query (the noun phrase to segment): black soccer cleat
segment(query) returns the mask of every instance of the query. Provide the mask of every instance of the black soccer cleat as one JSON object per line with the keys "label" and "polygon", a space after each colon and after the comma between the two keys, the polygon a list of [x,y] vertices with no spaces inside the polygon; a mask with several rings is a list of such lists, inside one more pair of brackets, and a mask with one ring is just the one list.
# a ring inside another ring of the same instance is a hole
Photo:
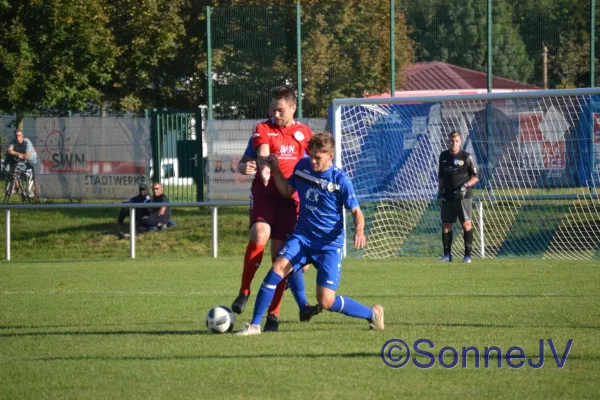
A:
{"label": "black soccer cleat", "polygon": [[231,308],[234,313],[239,314],[243,313],[247,302],[248,300],[248,296],[244,294],[240,294],[234,301],[232,304]]}
{"label": "black soccer cleat", "polygon": [[279,322],[279,318],[275,315],[270,313],[267,317],[265,325],[263,329],[264,332],[277,332],[278,330]]}
{"label": "black soccer cleat", "polygon": [[318,315],[322,310],[322,306],[321,308],[320,304],[317,304],[313,306],[308,305],[302,310],[299,313],[299,318],[301,322],[306,322],[310,321],[312,317]]}

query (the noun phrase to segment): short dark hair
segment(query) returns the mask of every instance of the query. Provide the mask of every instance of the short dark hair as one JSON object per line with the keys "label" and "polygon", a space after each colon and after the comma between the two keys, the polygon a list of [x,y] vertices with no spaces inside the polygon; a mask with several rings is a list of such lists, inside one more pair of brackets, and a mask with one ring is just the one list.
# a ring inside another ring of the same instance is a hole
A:
{"label": "short dark hair", "polygon": [[315,149],[319,152],[333,153],[335,149],[335,140],[329,132],[323,132],[313,136],[309,141],[308,145],[308,149],[311,150]]}
{"label": "short dark hair", "polygon": [[297,101],[295,90],[294,88],[288,85],[284,85],[273,88],[271,91],[271,100],[280,100],[284,99],[286,102],[291,103],[295,105]]}
{"label": "short dark hair", "polygon": [[458,131],[453,131],[449,134],[448,138],[451,139],[456,136],[458,136],[462,141],[462,136],[460,132]]}
{"label": "short dark hair", "polygon": [[140,184],[139,187],[139,191],[148,191],[148,186],[145,184]]}

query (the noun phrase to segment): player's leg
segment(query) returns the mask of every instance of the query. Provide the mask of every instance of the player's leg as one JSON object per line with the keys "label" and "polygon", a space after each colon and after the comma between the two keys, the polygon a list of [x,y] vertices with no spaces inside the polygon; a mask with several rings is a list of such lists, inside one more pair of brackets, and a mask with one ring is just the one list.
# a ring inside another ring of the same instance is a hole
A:
{"label": "player's leg", "polygon": [[[267,319],[264,327],[264,331],[269,331],[274,332],[278,331],[279,321],[279,315],[282,299],[287,286],[286,278],[277,284],[277,287],[267,311]],[[283,240],[272,237],[271,240],[271,255],[272,263],[274,264],[278,254],[284,243]]]}
{"label": "player's leg", "polygon": [[449,200],[441,201],[441,211],[442,233],[443,257],[438,261],[443,262],[451,262],[452,260],[451,250],[453,238],[452,229],[453,222],[455,221],[456,217],[454,212],[453,201]]}
{"label": "player's leg", "polygon": [[463,262],[470,263],[471,261],[473,245],[473,235],[474,233],[472,225],[472,199],[460,199],[460,207],[458,217],[462,225],[463,230],[464,248],[465,249]]}
{"label": "player's leg", "polygon": [[315,252],[311,255],[315,263],[317,270],[317,300],[321,306],[329,311],[343,314],[352,317],[365,319],[369,321],[371,329],[380,330],[384,330],[383,307],[379,305],[370,308],[349,297],[337,295],[336,291],[339,285],[341,274],[341,264],[342,262],[341,249],[334,249]]}
{"label": "player's leg", "polygon": [[271,234],[271,224],[274,218],[274,215],[269,198],[257,192],[253,192],[251,197],[250,212],[250,221],[251,225],[250,234],[250,239],[247,245],[244,257],[240,289],[237,297],[232,304],[232,311],[239,314],[243,312],[249,296],[251,283],[262,261],[265,247]]}
{"label": "player's leg", "polygon": [[306,258],[302,247],[297,238],[291,238],[285,245],[286,249],[285,256],[278,257],[264,279],[256,299],[252,321],[237,334],[242,336],[261,334],[260,323],[268,307],[271,303],[277,286],[283,280],[284,276],[293,271],[295,264],[298,268],[306,263]]}
{"label": "player's leg", "polygon": [[[282,256],[278,254],[284,242],[293,231],[296,223],[298,210],[298,203],[292,199],[287,199],[279,198],[271,204],[271,208],[274,212],[274,220],[272,226],[271,238],[272,244],[272,258]],[[264,331],[277,331],[279,323],[279,312],[284,293],[286,288],[287,282],[283,280],[276,289],[275,294],[267,312],[267,320]]]}
{"label": "player's leg", "polygon": [[[298,306],[300,314],[300,320],[306,322],[319,313],[321,309],[317,306],[310,306],[306,295],[304,278],[303,274],[309,266],[306,266],[286,276],[284,280],[277,288],[271,304],[268,310],[268,316],[267,323],[265,330],[277,331],[279,312],[282,299],[285,289],[289,288]],[[284,243],[277,239],[271,239],[271,252],[274,256],[278,254]],[[276,257],[273,256],[273,263]]]}
{"label": "player's leg", "polygon": [[119,215],[117,219],[117,224],[123,224],[125,219],[125,218],[129,217],[129,209],[127,208],[123,208],[122,210],[121,208]]}

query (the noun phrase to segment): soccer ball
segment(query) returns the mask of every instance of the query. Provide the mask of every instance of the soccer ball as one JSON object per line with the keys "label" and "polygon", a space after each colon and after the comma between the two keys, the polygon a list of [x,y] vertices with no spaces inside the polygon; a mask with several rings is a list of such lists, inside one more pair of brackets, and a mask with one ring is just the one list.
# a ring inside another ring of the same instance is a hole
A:
{"label": "soccer ball", "polygon": [[217,306],[210,309],[207,315],[206,320],[206,324],[208,331],[217,334],[228,333],[232,331],[234,327],[235,323],[235,315],[229,307],[225,306]]}

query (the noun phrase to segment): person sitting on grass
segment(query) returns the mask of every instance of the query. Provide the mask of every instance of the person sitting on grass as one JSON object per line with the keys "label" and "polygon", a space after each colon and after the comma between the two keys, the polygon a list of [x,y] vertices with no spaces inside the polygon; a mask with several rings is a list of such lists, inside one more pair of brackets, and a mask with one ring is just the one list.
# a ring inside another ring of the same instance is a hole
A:
{"label": "person sitting on grass", "polygon": [[[131,197],[123,203],[133,203],[137,204],[144,203],[151,203],[151,198],[148,192],[148,188],[146,184],[140,184],[138,194]],[[117,231],[120,238],[128,237],[128,234],[122,233],[128,231],[124,224],[125,219],[129,217],[129,208],[122,208],[117,219]],[[147,208],[136,208],[136,218],[142,218],[150,214],[151,210]]]}
{"label": "person sitting on grass", "polygon": [[[151,208],[149,214],[144,216],[136,221],[136,231],[138,234],[142,234],[148,231],[156,230],[160,230],[175,224],[170,220],[171,212],[169,207],[161,207],[159,208]],[[163,192],[163,186],[159,183],[152,183],[152,190],[153,194],[151,202],[154,203],[169,203],[169,199]]]}

